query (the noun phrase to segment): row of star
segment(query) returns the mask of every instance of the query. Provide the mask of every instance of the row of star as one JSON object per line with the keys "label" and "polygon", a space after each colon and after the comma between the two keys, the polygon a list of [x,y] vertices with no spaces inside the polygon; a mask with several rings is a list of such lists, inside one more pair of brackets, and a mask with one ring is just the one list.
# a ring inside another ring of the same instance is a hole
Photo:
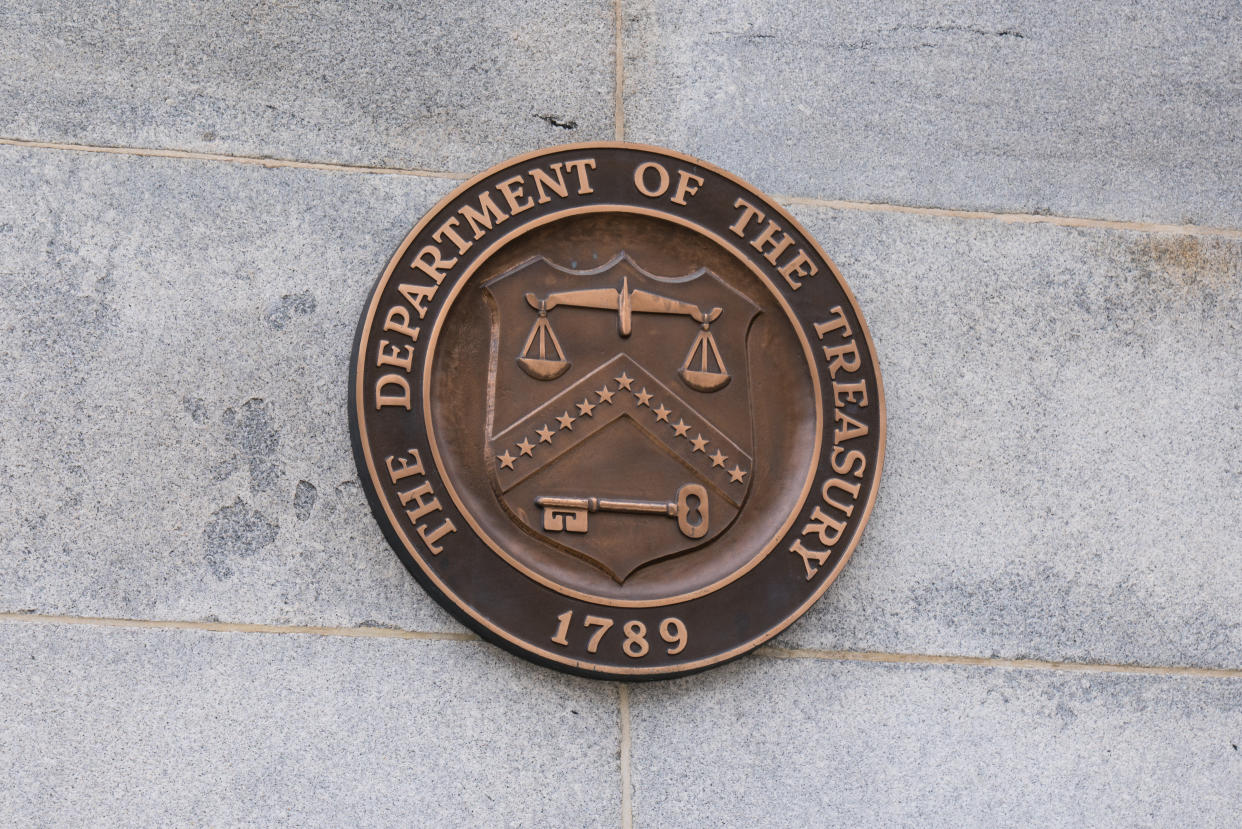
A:
{"label": "row of star", "polygon": [[[656,422],[666,422],[674,431],[676,436],[688,440],[693,446],[692,452],[702,452],[706,455],[706,448],[710,441],[697,432],[695,439],[688,437],[690,426],[680,416],[677,423],[673,424],[668,417],[674,412],[663,405],[661,401],[654,410],[650,404],[654,396],[644,387],[639,391],[634,391],[631,387],[633,381],[623,372],[620,378],[615,378],[620,387],[630,391],[637,400],[637,405],[647,407],[656,417]],[[713,454],[709,455],[713,467],[724,468],[728,457],[717,448]],[[731,482],[742,483],[747,472],[741,469],[739,464],[735,464],[732,470],[726,470],[730,477]]]}
{"label": "row of star", "polygon": [[[603,387],[593,393],[597,396],[596,403],[591,403],[589,394],[580,402],[572,405],[577,409],[577,417],[570,414],[568,409],[552,419],[560,425],[556,430],[549,429],[547,422],[537,431],[538,443],[551,444],[554,436],[559,431],[572,430],[574,421],[582,417],[593,417],[594,409],[604,403],[611,404],[616,393],[605,383]],[[521,442],[514,445],[519,451],[519,455],[515,456],[507,449],[503,454],[496,456],[501,468],[514,469],[514,464],[522,456],[529,456],[533,458],[534,450],[538,444],[531,443],[526,435]]]}

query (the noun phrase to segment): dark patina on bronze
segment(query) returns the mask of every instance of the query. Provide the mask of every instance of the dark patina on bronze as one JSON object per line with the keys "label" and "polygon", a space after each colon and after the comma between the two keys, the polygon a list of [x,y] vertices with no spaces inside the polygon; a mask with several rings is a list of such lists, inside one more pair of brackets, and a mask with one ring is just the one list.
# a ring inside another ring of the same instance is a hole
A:
{"label": "dark patina on bronze", "polygon": [[875,499],[884,448],[884,400],[874,347],[853,296],[830,259],[786,211],[739,179],[696,159],[655,147],[602,142],[558,147],[510,160],[462,185],[422,219],[398,249],[368,299],[357,333],[350,382],[350,418],[357,464],[376,518],[409,571],[443,606],[486,639],[537,662],[584,675],[638,679],[669,677],[717,665],[767,641],[798,618],[831,584],[856,546]]}

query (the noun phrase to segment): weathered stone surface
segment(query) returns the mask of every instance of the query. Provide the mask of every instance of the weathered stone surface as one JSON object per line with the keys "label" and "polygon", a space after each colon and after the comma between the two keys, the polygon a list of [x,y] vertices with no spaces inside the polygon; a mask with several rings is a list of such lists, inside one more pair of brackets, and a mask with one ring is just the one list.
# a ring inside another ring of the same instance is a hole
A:
{"label": "weathered stone surface", "polygon": [[197,825],[397,826],[616,826],[620,813],[616,687],[531,668],[483,643],[123,629],[0,622],[0,775],[0,820],[11,826],[48,825],[142,826]]}
{"label": "weathered stone surface", "polygon": [[[379,533],[356,482],[345,417],[347,358],[362,297],[391,251],[449,182],[195,162],[7,149],[0,152],[9,200],[0,206],[0,252],[11,275],[0,281],[0,350],[9,369],[0,380],[0,421],[14,425],[0,448],[0,609],[103,616],[459,630],[407,575]],[[822,602],[780,638],[788,646],[1242,667],[1238,525],[1242,525],[1242,368],[1242,243],[1215,237],[1188,237],[800,208],[798,214],[841,265],[877,337],[887,390],[890,437],[882,490],[862,547]]]}
{"label": "weathered stone surface", "polygon": [[1161,676],[751,658],[707,675],[631,689],[634,826],[946,826],[1178,826],[1233,827],[1242,804],[1242,680]]}
{"label": "weathered stone surface", "polygon": [[0,136],[47,141],[164,148],[347,163],[469,172],[538,146],[612,137],[614,106],[613,10],[607,1],[523,0],[511,3],[395,4],[372,0],[320,3],[139,2],[80,5],[38,0],[0,12]]}
{"label": "weathered stone surface", "polygon": [[891,214],[797,208],[796,213],[836,260],[858,297],[878,346],[888,402],[888,451],[877,505],[858,551],[828,595],[781,638],[789,646],[1242,667],[1242,534],[1242,240],[1023,225]]}
{"label": "weathered stone surface", "polygon": [[[347,359],[363,296],[399,241],[454,181],[0,147],[0,612],[462,631],[408,576],[380,534],[357,483],[345,419]],[[889,438],[883,488],[862,545],[826,598],[775,643],[787,647],[1242,668],[1242,239],[1090,230],[797,206],[794,210],[842,267],[876,336],[887,389]],[[1127,3],[771,4],[623,1],[627,136],[696,154],[786,196],[1242,227],[1242,21],[1237,3]],[[616,825],[622,818],[617,686],[562,677],[478,642],[96,626],[0,618],[0,825]],[[1166,671],[1076,672],[989,666],[773,658],[774,650],[698,677],[629,687],[634,825],[1236,826],[1242,798],[1242,680]],[[539,146],[613,135],[613,0],[443,4],[263,2],[66,4],[38,1],[0,8],[0,138],[157,148],[466,173]]]}
{"label": "weathered stone surface", "polygon": [[652,0],[626,0],[624,36],[627,138],[676,147],[733,170],[765,189],[784,194],[915,205],[1241,226],[1242,211],[1242,76],[1235,70],[1242,47],[1242,8],[1229,0],[1171,4],[1154,0],[1056,5],[975,0],[963,3],[765,4],[728,0],[708,6]]}
{"label": "weathered stone surface", "polygon": [[379,532],[359,486],[349,443],[345,406],[349,351],[363,298],[399,241],[452,182],[405,176],[372,176],[188,161],[0,148],[0,258],[5,270],[0,289],[0,420],[7,430],[0,457],[0,609],[104,616],[347,625],[373,623],[425,629],[459,629],[409,577]]}

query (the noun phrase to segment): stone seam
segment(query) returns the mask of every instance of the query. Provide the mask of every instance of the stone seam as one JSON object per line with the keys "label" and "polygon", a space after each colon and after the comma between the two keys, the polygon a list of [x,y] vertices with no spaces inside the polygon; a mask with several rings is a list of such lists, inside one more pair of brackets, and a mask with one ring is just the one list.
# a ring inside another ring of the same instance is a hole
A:
{"label": "stone seam", "polygon": [[627,683],[617,683],[618,693],[618,710],[620,730],[619,753],[621,797],[621,829],[633,829],[632,795],[633,791],[631,769],[631,750],[632,744],[629,688]]}
{"label": "stone seam", "polygon": [[[953,655],[782,648],[764,645],[753,652],[755,656],[764,658],[928,665],[940,665],[1102,673],[1123,673],[1204,678],[1242,678],[1242,668],[1207,668],[1188,666],[1163,666],[1078,662]],[[177,630],[195,630],[211,632],[337,636],[348,638],[385,638],[430,641],[481,642],[480,638],[472,633],[411,631],[392,627],[324,627],[204,621],[152,620],[54,615],[17,612],[0,612],[0,622],[77,625],[132,629]],[[628,722],[628,705],[622,721],[624,727]],[[628,703],[628,692],[621,697]]]}
{"label": "stone seam", "polygon": [[405,168],[397,168],[304,161],[266,157],[255,157],[155,148],[98,146],[8,138],[0,138],[0,146],[136,156],[234,163],[272,169],[289,168],[336,172],[399,175],[456,180],[467,180],[472,174]]}
{"label": "stone seam", "polygon": [[624,65],[622,0],[614,0],[614,47],[615,65],[614,70],[615,78],[614,101],[614,129],[615,139],[619,141],[624,140],[625,130],[624,105]]}
{"label": "stone seam", "polygon": [[[1063,227],[1128,231],[1133,232],[1242,239],[1242,228],[1217,227],[1188,224],[1169,224],[1055,215],[961,210],[952,208],[902,205],[878,202],[863,202],[774,194],[773,199],[785,206],[808,206],[840,210],[921,215],[935,217],[994,221],[1005,224],[1046,224]],[[352,165],[133,147],[109,147],[48,142],[0,137],[0,146],[163,158],[234,163],[271,169],[290,168],[331,172],[398,175],[461,181],[469,179],[473,174],[456,172]]]}

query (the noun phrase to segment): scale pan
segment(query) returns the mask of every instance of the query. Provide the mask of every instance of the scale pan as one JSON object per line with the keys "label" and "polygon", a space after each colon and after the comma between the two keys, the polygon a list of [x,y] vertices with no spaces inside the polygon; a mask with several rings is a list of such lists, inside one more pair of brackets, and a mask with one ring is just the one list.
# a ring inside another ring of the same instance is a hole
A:
{"label": "scale pan", "polygon": [[696,391],[705,392],[717,391],[727,385],[731,379],[731,375],[722,372],[702,371],[683,368],[678,371],[685,384]]}
{"label": "scale pan", "polygon": [[570,367],[570,362],[566,360],[554,360],[526,357],[515,358],[519,366],[530,376],[536,379],[545,381],[555,379],[565,373]]}

